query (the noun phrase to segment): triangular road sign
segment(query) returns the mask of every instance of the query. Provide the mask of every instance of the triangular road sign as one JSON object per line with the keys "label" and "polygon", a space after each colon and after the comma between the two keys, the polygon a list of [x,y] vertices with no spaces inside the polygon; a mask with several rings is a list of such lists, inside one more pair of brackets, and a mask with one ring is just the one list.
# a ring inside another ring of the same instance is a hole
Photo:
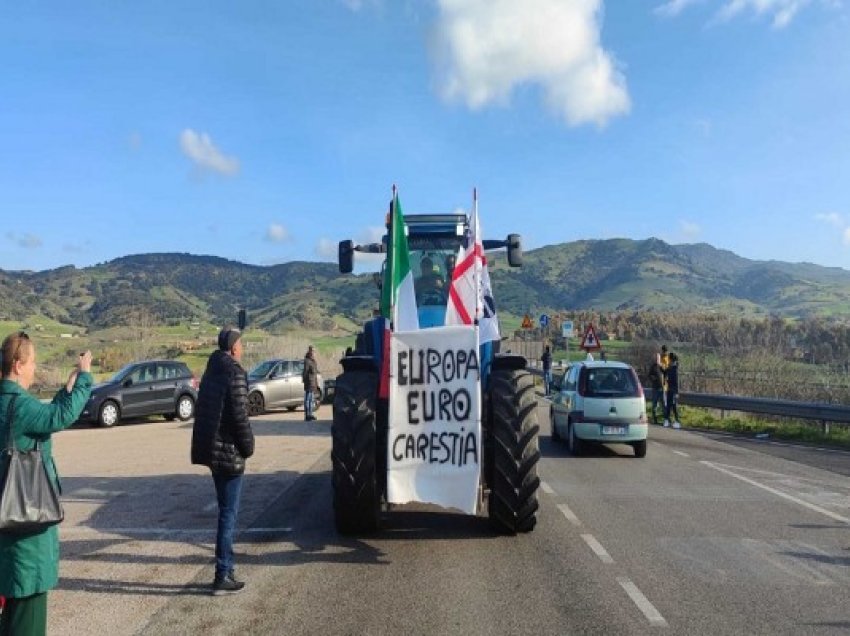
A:
{"label": "triangular road sign", "polygon": [[526,314],[523,320],[522,324],[522,328],[525,329],[531,329],[533,328],[533,324],[531,318],[528,314]]}
{"label": "triangular road sign", "polygon": [[580,348],[588,351],[602,349],[601,345],[598,339],[592,324],[588,324],[581,342]]}

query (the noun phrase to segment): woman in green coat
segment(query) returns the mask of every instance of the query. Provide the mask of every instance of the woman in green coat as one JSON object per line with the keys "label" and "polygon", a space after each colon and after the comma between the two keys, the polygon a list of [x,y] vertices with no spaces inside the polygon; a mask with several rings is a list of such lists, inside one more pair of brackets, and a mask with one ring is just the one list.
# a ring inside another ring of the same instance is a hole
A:
{"label": "woman in green coat", "polygon": [[[90,372],[92,357],[90,351],[80,355],[78,367],[72,372],[65,387],[58,392],[50,404],[44,404],[26,392],[33,382],[36,365],[35,345],[24,332],[17,332],[5,338],[2,345],[0,365],[0,445],[6,448],[11,414],[13,418],[14,443],[20,450],[31,450],[38,441],[42,441],[43,456],[50,477],[58,484],[59,479],[52,456],[51,434],[69,427],[77,420],[90,395],[92,379]],[[46,634],[47,594],[58,582],[59,543],[57,526],[52,526],[40,533],[21,535],[0,532],[0,596],[5,597],[5,608],[0,616],[0,636],[40,636]],[[9,407],[14,397],[14,414],[9,413]]]}

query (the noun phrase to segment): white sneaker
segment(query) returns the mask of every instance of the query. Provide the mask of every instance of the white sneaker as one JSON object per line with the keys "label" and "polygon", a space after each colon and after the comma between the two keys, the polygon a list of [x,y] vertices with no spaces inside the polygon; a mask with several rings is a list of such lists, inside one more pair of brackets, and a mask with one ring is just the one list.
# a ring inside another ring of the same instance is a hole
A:
{"label": "white sneaker", "polygon": [[670,427],[670,421],[665,419],[663,425],[665,427]]}
{"label": "white sneaker", "polygon": [[675,429],[679,429],[681,428],[681,424],[677,421],[674,421],[672,425],[673,428]]}

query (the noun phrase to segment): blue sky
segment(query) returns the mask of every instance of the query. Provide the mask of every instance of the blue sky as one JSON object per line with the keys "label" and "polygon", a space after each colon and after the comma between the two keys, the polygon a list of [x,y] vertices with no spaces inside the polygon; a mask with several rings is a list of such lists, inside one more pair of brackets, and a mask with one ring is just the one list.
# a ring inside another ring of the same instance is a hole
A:
{"label": "blue sky", "polygon": [[850,269],[850,9],[840,0],[330,0],[78,2],[5,3],[0,14],[0,214],[0,268],[42,270],[68,264],[86,266],[129,254],[172,251],[209,254],[261,265],[297,260],[334,260],[339,239],[369,240],[380,227],[395,183],[406,213],[467,211],[477,186],[482,227],[489,238],[521,232],[527,249],[579,239],[656,236],[672,243],[706,242],[750,258],[811,262]]}

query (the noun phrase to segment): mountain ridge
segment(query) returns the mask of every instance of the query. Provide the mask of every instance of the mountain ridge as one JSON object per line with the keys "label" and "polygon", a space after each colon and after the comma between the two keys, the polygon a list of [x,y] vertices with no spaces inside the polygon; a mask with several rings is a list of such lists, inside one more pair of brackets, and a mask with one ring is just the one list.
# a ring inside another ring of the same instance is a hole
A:
{"label": "mountain ridge", "polygon": [[[379,297],[371,274],[339,275],[336,264],[296,261],[267,266],[253,265],[217,256],[165,252],[129,255],[80,269],[71,264],[44,271],[0,270],[1,319],[14,320],[38,313],[59,321],[89,327],[104,327],[127,323],[144,315],[153,322],[170,323],[201,317],[223,323],[233,319],[239,307],[248,307],[253,323],[273,330],[301,327],[330,331],[350,327],[370,317]],[[673,245],[657,239],[592,239],[546,246],[526,252],[524,268],[510,269],[502,252],[489,256],[494,293],[499,310],[516,315],[532,312],[567,309],[689,311],[725,311],[749,314],[776,314],[791,317],[819,316],[845,319],[850,313],[850,270],[807,263],[751,260],[704,243]]]}

